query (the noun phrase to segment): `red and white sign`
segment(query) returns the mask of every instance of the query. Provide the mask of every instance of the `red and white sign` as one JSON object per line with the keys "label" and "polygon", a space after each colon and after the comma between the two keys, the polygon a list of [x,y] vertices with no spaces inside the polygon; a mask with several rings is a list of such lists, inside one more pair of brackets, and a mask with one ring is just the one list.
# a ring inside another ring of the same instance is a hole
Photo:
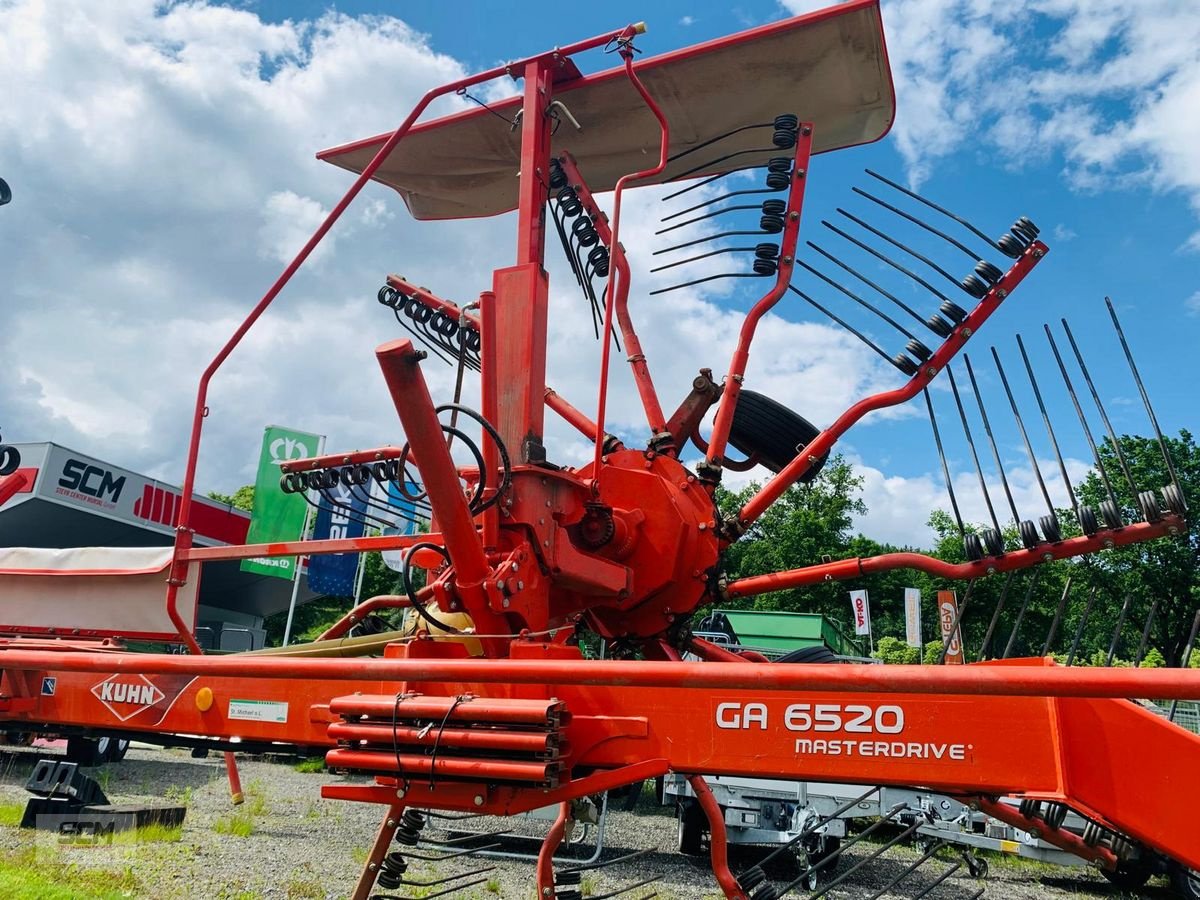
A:
{"label": "red and white sign", "polygon": [[871,631],[870,614],[868,594],[866,590],[852,590],[850,595],[856,635],[869,635]]}
{"label": "red and white sign", "polygon": [[116,674],[93,686],[91,691],[113,714],[119,721],[125,721],[165,699],[165,693],[144,676]]}
{"label": "red and white sign", "polygon": [[[949,638],[949,642],[945,657],[945,664],[963,664],[964,660],[961,633],[961,626],[956,623],[958,616],[958,609],[955,591],[942,590],[937,593],[940,630],[944,646]],[[953,636],[950,635],[953,627]]]}

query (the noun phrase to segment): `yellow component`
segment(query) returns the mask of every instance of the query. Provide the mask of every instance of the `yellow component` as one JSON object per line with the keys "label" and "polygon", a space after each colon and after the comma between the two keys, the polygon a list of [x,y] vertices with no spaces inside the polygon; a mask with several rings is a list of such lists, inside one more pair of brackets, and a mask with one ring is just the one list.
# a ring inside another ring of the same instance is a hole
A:
{"label": "yellow component", "polygon": [[1001,852],[1012,853],[1019,853],[1019,843],[1014,841],[1004,840],[1000,840],[1000,848]]}
{"label": "yellow component", "polygon": [[195,699],[195,704],[198,710],[202,712],[206,712],[213,707],[214,697],[211,688],[206,686],[199,689],[196,694]]}
{"label": "yellow component", "polygon": [[[406,636],[415,634],[419,631],[426,631],[433,639],[462,643],[470,656],[483,656],[481,641],[469,634],[456,634],[433,625],[411,609],[406,612],[401,631]],[[432,619],[460,632],[474,631],[474,622],[467,613],[445,613],[432,601],[424,607]]]}
{"label": "yellow component", "polygon": [[632,26],[634,33],[638,34],[642,34],[646,33],[647,29],[645,21],[636,23]]}

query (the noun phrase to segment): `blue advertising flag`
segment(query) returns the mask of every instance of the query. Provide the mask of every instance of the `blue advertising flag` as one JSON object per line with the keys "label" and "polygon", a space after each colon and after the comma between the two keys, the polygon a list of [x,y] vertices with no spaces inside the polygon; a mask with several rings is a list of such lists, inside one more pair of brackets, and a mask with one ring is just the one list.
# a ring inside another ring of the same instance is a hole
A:
{"label": "blue advertising flag", "polygon": [[[394,511],[394,523],[382,529],[384,535],[409,535],[417,533],[417,513],[415,505],[401,489],[399,483],[388,481],[387,486],[386,504]],[[385,565],[395,571],[400,571],[404,550],[385,550],[381,553]],[[416,496],[420,489],[415,483],[410,481],[405,484],[409,496]]]}
{"label": "blue advertising flag", "polygon": [[[362,491],[353,492],[341,482],[336,486],[325,491],[318,506],[314,534],[315,540],[353,538],[363,536],[365,528],[363,516],[366,510],[365,496]],[[310,556],[307,576],[309,588],[315,593],[328,596],[353,596],[359,553],[341,553]]]}

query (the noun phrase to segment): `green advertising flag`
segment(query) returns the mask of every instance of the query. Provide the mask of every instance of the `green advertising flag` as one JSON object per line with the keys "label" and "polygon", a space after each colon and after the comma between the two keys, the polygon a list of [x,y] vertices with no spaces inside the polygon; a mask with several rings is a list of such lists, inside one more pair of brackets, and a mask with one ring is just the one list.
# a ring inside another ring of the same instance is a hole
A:
{"label": "green advertising flag", "polygon": [[[249,544],[300,539],[306,518],[308,505],[301,493],[285,494],[279,488],[281,462],[317,456],[325,438],[321,436],[269,425],[265,431],[255,485],[253,510],[247,538]],[[246,559],[241,562],[241,571],[287,579],[294,578],[296,557],[265,557]]]}

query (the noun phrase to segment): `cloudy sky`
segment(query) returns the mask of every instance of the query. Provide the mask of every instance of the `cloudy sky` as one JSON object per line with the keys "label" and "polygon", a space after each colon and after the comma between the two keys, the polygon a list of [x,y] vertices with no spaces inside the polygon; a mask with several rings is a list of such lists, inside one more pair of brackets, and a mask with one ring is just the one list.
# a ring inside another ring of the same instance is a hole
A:
{"label": "cloudy sky", "polygon": [[[199,372],[349,184],[347,173],[314,160],[316,150],[393,128],[426,89],[474,70],[649,16],[646,53],[666,51],[818,7],[809,0],[596,5],[555,18],[517,3],[181,3],[0,0],[0,169],[15,197],[0,213],[1,427],[6,441],[52,441],[178,483]],[[1030,345],[1074,475],[1086,469],[1087,450],[1041,335],[1041,324],[1069,316],[1118,430],[1144,433],[1147,424],[1106,319],[1102,297],[1113,295],[1167,430],[1195,425],[1195,351],[1200,328],[1200,8],[1193,0],[1004,0],[884,0],[884,19],[898,97],[897,125],[883,142],[815,159],[805,215],[807,237],[839,206],[856,207],[851,185],[867,186],[866,166],[915,186],[998,234],[1019,214],[1040,224],[1053,253],[994,319],[973,351],[1002,456],[1024,516],[1042,513],[1029,466],[986,350],[994,342],[1006,362],[1048,474],[1050,453],[1011,338],[1019,330]],[[275,422],[326,434],[331,448],[363,447],[401,440],[371,350],[398,330],[373,297],[386,272],[400,272],[450,298],[472,298],[513,255],[512,218],[416,224],[390,189],[368,188],[212,383],[199,486],[227,491],[252,479],[261,427]],[[759,330],[747,382],[823,425],[861,395],[903,381],[851,337],[788,300]],[[863,422],[842,447],[866,476],[864,532],[884,540],[921,542],[927,512],[946,498],[924,411],[916,407]],[[723,370],[751,291],[720,284],[649,298],[653,278],[636,283],[632,306],[665,406],[674,407],[700,365]],[[592,410],[599,348],[567,270],[553,258],[550,383],[585,410]],[[935,395],[962,504],[975,520],[985,513],[945,387]],[[624,226],[635,274],[648,272],[657,195],[632,193]],[[639,408],[623,370],[615,369],[610,429],[644,440]],[[588,449],[555,422],[550,431],[552,458],[568,464],[583,459]],[[895,351],[904,342],[879,321],[854,320]],[[448,396],[453,373],[431,365],[426,373],[436,391]],[[580,58],[585,72],[608,67],[611,57]]]}

